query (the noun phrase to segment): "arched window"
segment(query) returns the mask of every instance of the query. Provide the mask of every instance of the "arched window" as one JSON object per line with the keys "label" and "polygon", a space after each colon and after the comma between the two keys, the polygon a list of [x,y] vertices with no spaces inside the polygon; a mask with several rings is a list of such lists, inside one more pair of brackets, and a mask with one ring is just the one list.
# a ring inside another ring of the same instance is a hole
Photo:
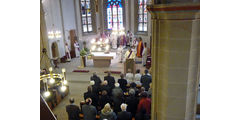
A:
{"label": "arched window", "polygon": [[148,20],[147,15],[147,9],[146,8],[147,4],[147,0],[138,0],[138,6],[139,4],[138,11],[138,31],[141,32],[146,32],[147,30],[147,18]]}
{"label": "arched window", "polygon": [[82,29],[84,33],[91,32],[93,31],[92,26],[92,20],[91,5],[90,0],[81,0],[81,8],[82,24]]}
{"label": "arched window", "polygon": [[107,5],[107,26],[108,30],[119,30],[123,29],[123,11],[122,0],[108,0]]}

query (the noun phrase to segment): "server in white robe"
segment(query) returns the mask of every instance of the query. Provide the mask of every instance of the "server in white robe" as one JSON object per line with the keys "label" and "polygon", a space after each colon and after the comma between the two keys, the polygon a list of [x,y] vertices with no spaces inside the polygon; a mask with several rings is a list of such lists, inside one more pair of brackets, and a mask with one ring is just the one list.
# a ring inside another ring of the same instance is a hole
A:
{"label": "server in white robe", "polygon": [[67,61],[71,61],[70,49],[69,48],[67,42],[65,45],[65,51],[67,59]]}
{"label": "server in white robe", "polygon": [[74,44],[75,52],[76,57],[79,57],[80,55],[80,47],[78,42],[76,40]]}
{"label": "server in white robe", "polygon": [[146,66],[147,54],[147,43],[145,42],[144,44],[144,48],[142,54],[142,65],[145,66]]}

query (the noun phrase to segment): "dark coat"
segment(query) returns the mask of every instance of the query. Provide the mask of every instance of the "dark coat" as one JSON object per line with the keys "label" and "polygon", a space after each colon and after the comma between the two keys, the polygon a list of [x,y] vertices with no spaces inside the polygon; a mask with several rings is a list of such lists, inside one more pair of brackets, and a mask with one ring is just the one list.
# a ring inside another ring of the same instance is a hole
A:
{"label": "dark coat", "polygon": [[143,87],[144,87],[147,92],[150,86],[149,85],[152,81],[152,77],[148,75],[143,75],[141,78],[140,82],[141,82]]}
{"label": "dark coat", "polygon": [[132,120],[132,117],[130,112],[124,111],[122,111],[118,113],[117,120]]}
{"label": "dark coat", "polygon": [[99,89],[101,93],[103,90],[106,90],[109,96],[113,93],[110,92],[112,92],[110,87],[107,85],[103,85],[99,87],[101,88]]}
{"label": "dark coat", "polygon": [[107,102],[108,103],[111,105],[112,105],[112,99],[107,95],[102,95],[100,96],[99,97],[99,102],[98,100],[99,104],[99,106],[100,106],[102,110]]}
{"label": "dark coat", "polygon": [[113,97],[113,109],[116,114],[121,111],[121,108],[120,107],[123,102],[124,104],[124,100],[123,97]]}
{"label": "dark coat", "polygon": [[96,86],[99,87],[102,82],[100,78],[97,76],[92,76],[90,79],[94,81]]}
{"label": "dark coat", "polygon": [[108,84],[112,90],[115,86],[114,87],[115,82],[115,78],[111,76],[106,76],[105,75],[104,80],[107,80]]}
{"label": "dark coat", "polygon": [[120,84],[120,88],[124,91],[122,92],[126,92],[127,90],[126,84],[127,86],[127,80],[125,79],[118,79],[118,83]]}
{"label": "dark coat", "polygon": [[97,103],[98,99],[98,95],[93,92],[85,92],[84,95],[84,100],[88,99],[86,98],[91,98],[92,100],[92,106],[93,104],[96,108],[98,104]]}
{"label": "dark coat", "polygon": [[80,110],[78,106],[76,105],[67,105],[66,107],[66,111],[68,114],[68,120],[80,120],[79,113],[80,115]]}
{"label": "dark coat", "polygon": [[139,101],[137,97],[133,96],[130,96],[126,98],[126,103],[128,106],[127,107],[127,111],[130,112],[131,112],[132,116],[135,117],[138,105]]}
{"label": "dark coat", "polygon": [[92,105],[83,105],[82,107],[82,111],[84,116],[84,120],[96,120],[96,116],[97,112],[96,107],[95,107]]}

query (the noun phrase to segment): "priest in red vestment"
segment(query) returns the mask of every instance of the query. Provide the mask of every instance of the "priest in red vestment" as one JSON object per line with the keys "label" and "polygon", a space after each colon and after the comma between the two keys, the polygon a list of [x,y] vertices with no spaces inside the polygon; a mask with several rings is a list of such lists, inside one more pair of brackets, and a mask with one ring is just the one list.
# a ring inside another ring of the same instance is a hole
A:
{"label": "priest in red vestment", "polygon": [[137,57],[142,57],[143,47],[144,49],[143,44],[142,39],[143,38],[139,37],[139,41],[137,47]]}

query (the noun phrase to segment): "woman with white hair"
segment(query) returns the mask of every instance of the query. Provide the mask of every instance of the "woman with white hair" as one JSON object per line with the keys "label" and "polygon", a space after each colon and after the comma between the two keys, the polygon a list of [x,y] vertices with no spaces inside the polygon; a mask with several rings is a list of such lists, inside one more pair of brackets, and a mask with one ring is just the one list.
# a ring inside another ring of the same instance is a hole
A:
{"label": "woman with white hair", "polygon": [[118,117],[117,115],[118,120],[131,120],[132,119],[131,114],[130,112],[127,112],[127,104],[123,103],[122,102],[121,106],[120,106],[122,111],[118,113]]}
{"label": "woman with white hair", "polygon": [[103,119],[112,120],[116,120],[117,118],[116,114],[114,114],[116,113],[112,111],[114,110],[112,110],[110,105],[108,102],[101,111],[100,116],[100,120],[105,120]]}

